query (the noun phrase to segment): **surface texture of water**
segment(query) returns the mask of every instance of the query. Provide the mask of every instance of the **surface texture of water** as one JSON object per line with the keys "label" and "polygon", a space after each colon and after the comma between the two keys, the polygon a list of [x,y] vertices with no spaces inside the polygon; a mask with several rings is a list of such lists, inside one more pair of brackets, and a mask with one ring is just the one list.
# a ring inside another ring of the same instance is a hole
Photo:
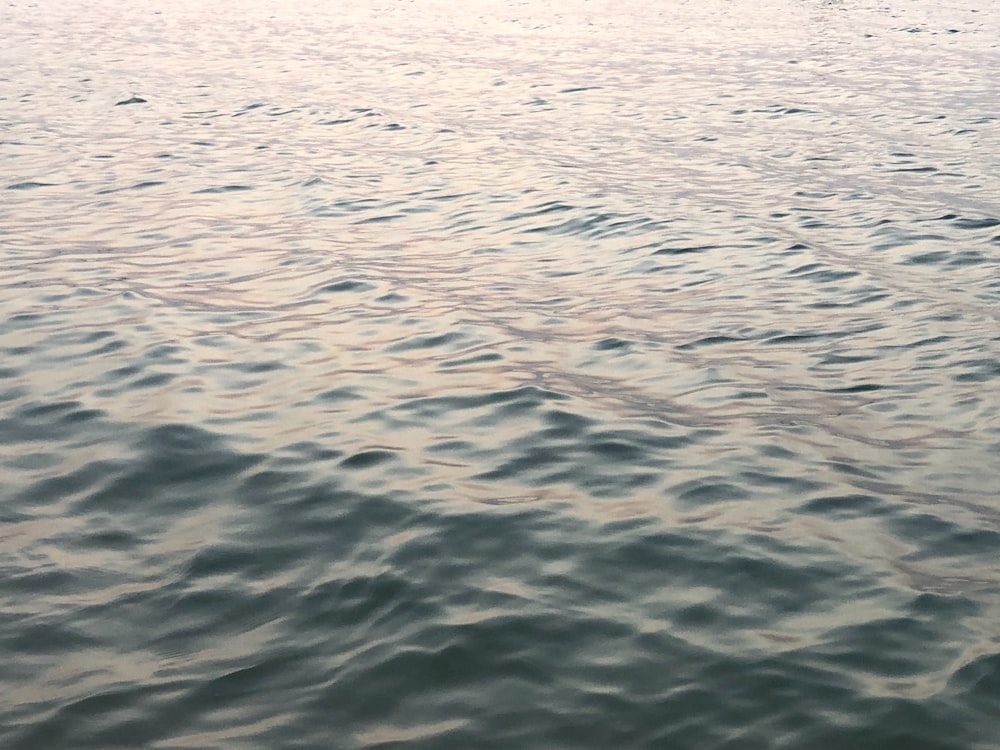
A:
{"label": "surface texture of water", "polygon": [[0,746],[7,748],[722,748],[981,749],[1000,747],[1000,49],[996,1],[518,2],[119,2],[22,3],[0,7],[0,589]]}

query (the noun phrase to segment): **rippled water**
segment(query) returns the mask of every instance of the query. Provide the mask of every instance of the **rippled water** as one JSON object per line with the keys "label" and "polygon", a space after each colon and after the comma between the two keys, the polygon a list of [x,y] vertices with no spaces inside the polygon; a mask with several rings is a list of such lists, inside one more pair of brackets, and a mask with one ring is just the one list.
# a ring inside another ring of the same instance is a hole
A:
{"label": "rippled water", "polygon": [[0,643],[0,745],[6,748],[997,748],[1000,738],[1000,29],[997,2],[737,1],[376,2],[15,2],[0,8]]}

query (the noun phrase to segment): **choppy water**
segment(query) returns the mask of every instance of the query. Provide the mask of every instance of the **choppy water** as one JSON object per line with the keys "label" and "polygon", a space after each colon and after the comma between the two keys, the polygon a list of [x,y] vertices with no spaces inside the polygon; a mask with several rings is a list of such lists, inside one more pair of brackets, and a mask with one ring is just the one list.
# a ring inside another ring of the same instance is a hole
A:
{"label": "choppy water", "polygon": [[0,738],[3,748],[996,748],[1000,746],[1000,29],[997,2],[767,0],[487,2],[15,2],[0,7]]}

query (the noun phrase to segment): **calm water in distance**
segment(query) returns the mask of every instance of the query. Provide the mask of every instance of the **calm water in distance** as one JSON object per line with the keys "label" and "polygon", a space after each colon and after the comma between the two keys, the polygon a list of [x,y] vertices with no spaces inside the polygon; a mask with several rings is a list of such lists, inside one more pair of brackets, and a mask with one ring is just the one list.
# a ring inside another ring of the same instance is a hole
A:
{"label": "calm water in distance", "polygon": [[996,750],[1000,743],[1000,12],[997,0],[817,0],[291,1],[13,0],[0,7],[0,675],[0,746],[16,750],[130,748],[843,750]]}

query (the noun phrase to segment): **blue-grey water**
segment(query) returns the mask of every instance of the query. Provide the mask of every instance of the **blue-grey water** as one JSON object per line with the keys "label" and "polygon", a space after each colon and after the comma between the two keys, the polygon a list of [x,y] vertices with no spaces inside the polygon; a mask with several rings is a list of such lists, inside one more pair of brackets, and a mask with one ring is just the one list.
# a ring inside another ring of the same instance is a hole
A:
{"label": "blue-grey water", "polygon": [[27,750],[74,748],[331,748],[995,750],[1000,743],[1000,16],[997,0],[568,0],[505,2],[282,0],[12,0],[0,9],[0,748]]}

